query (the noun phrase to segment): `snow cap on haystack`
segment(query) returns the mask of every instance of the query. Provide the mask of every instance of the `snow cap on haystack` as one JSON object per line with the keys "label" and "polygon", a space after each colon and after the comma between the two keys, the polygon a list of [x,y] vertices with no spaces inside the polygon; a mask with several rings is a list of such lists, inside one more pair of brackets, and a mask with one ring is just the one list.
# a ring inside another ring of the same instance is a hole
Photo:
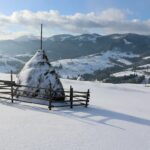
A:
{"label": "snow cap on haystack", "polygon": [[[35,54],[25,65],[17,77],[17,84],[22,85],[29,86],[27,87],[18,87],[16,90],[16,95],[21,96],[21,95],[25,95],[33,97],[42,97],[44,98],[49,96],[51,90],[52,97],[55,99],[58,99],[63,100],[64,98],[64,90],[60,80],[59,79],[54,69],[49,62],[48,58],[45,52],[46,51],[39,49]],[[45,89],[40,89],[43,88]],[[34,88],[35,87],[37,88]]]}

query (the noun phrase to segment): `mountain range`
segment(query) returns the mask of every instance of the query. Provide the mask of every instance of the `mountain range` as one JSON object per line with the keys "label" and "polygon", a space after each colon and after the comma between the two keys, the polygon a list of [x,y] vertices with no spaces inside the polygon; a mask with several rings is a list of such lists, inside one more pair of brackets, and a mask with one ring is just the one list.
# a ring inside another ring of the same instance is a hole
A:
{"label": "mountain range", "polygon": [[[129,33],[127,34],[119,34],[103,35],[95,34],[71,35],[66,34],[56,35],[49,37],[43,39],[43,47],[46,51],[48,55],[49,59],[60,74],[61,77],[63,71],[63,78],[66,71],[68,77],[74,77],[72,74],[72,68],[77,68],[74,70],[76,78],[77,75],[92,74],[96,71],[100,71],[99,74],[108,68],[111,68],[111,72],[114,73],[119,70],[120,71],[136,66],[144,65],[150,63],[150,58],[145,59],[143,58],[150,56],[150,36],[146,35],[141,35]],[[0,71],[4,72],[8,72],[10,69],[18,72],[23,65],[36,51],[40,46],[40,41],[38,37],[32,36],[25,36],[12,40],[0,40]],[[116,67],[118,68],[116,71]]]}

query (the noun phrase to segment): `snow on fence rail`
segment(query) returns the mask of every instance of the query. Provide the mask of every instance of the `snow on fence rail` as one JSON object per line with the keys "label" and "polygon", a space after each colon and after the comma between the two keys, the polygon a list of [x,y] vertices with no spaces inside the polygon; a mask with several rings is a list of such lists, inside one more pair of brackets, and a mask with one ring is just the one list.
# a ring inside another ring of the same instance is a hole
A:
{"label": "snow on fence rail", "polygon": [[[85,91],[87,92],[75,91],[71,85],[69,90],[64,90],[65,94],[65,100],[60,101],[54,99],[57,97],[52,97],[52,92],[54,91],[50,90],[47,94],[48,95],[42,95],[46,97],[45,98],[39,97],[34,97],[34,98],[30,96],[26,95],[21,95],[17,96],[15,93],[16,88],[19,87],[33,88],[37,89],[37,88],[38,87],[34,87],[22,85],[18,85],[14,82],[12,78],[12,73],[11,76],[11,81],[1,80],[0,81],[0,98],[11,100],[12,104],[15,101],[17,101],[31,103],[39,104],[43,105],[47,105],[50,111],[53,107],[68,107],[72,108],[75,106],[83,106],[88,107],[90,95],[90,90]],[[45,88],[38,88],[39,89],[46,90]],[[26,92],[23,90],[18,90],[24,92]],[[29,92],[32,94],[32,93],[34,94],[33,92]]]}

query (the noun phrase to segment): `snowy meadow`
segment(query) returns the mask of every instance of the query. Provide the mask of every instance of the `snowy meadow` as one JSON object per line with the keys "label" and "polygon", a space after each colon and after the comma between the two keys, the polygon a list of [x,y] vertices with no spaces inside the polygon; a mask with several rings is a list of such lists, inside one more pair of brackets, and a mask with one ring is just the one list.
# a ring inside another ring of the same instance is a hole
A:
{"label": "snowy meadow", "polygon": [[[83,150],[123,150],[150,150],[150,111],[149,107],[150,103],[149,96],[150,98],[150,88],[143,85],[127,84],[107,84],[96,82],[77,81],[61,79],[64,87],[68,89],[71,84],[75,89],[82,90],[86,90],[90,87],[91,93],[90,104],[88,108],[81,107],[77,107],[73,109],[65,108],[54,109],[49,111],[46,106],[16,102],[13,104],[5,100],[0,99],[0,121],[1,119],[0,128],[0,149],[7,150],[45,150]],[[5,74],[1,74],[0,78],[8,80],[10,79],[10,75]]]}

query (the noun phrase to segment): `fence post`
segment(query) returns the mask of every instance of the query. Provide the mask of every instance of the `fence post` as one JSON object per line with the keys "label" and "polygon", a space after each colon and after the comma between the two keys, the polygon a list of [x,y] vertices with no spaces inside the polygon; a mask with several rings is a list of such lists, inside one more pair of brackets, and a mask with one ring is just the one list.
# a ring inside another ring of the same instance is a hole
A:
{"label": "fence post", "polygon": [[52,92],[51,83],[50,86],[50,93],[49,97],[50,95],[49,100],[49,107],[48,107],[50,111],[51,109],[52,97]]}
{"label": "fence post", "polygon": [[12,104],[14,102],[13,97],[14,96],[13,91],[13,74],[11,69],[11,98]]}
{"label": "fence post", "polygon": [[73,106],[73,89],[71,85],[70,87],[70,107],[72,110]]}
{"label": "fence post", "polygon": [[88,104],[90,96],[90,90],[88,88],[87,94],[85,107],[87,108],[88,106]]}

